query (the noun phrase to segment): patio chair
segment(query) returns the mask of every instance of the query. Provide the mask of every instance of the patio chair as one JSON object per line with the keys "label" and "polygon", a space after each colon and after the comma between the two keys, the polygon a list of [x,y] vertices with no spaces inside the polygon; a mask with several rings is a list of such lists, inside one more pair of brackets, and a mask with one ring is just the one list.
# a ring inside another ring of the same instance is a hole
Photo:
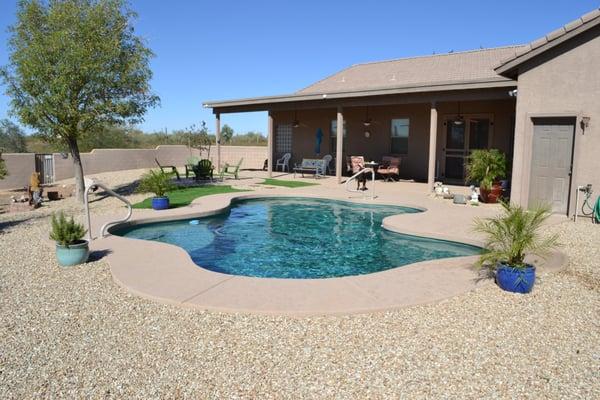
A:
{"label": "patio chair", "polygon": [[[346,160],[349,162],[348,166],[352,176],[353,175],[364,169],[365,162],[363,156],[351,156]],[[360,190],[360,183],[362,182],[363,186],[363,190],[366,190],[367,173],[364,173],[356,177],[357,186],[357,190]]]}
{"label": "patio chair", "polygon": [[194,173],[194,168],[198,163],[201,160],[197,157],[193,156],[194,157],[191,157],[186,160],[185,169],[185,173],[186,179],[189,178],[190,174]]}
{"label": "patio chair", "polygon": [[327,175],[327,174],[332,172],[330,166],[330,164],[333,158],[330,154],[328,154],[323,157],[324,167],[324,174]]}
{"label": "patio chair", "polygon": [[193,167],[193,171],[195,176],[195,180],[198,180],[202,178],[213,179],[213,175],[214,167],[211,161],[207,159],[202,159]]}
{"label": "patio chair", "polygon": [[401,158],[397,157],[384,156],[382,159],[381,166],[377,169],[377,173],[383,177],[386,182],[390,181],[394,182],[399,179],[399,170]]}
{"label": "patio chair", "polygon": [[225,175],[234,176],[235,179],[239,179],[239,170],[243,161],[242,157],[236,165],[230,165],[226,162],[222,167],[219,176],[221,181],[223,181],[225,177]]}
{"label": "patio chair", "polygon": [[286,172],[285,171],[289,172],[289,162],[291,158],[291,153],[285,153],[282,158],[276,160],[275,170],[277,171],[280,166],[282,167],[282,172]]}
{"label": "patio chair", "polygon": [[170,172],[165,172],[165,170],[171,170],[170,173],[174,173],[176,176],[177,180],[180,180],[180,176],[178,172],[176,167],[172,165],[161,165],[157,159],[156,157],[155,160],[155,161],[162,173],[168,173]]}

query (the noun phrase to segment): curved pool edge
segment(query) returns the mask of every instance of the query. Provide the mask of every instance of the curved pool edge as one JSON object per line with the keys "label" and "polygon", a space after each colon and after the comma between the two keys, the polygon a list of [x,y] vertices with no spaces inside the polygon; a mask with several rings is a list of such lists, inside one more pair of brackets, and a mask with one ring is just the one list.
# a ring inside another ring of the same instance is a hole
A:
{"label": "curved pool edge", "polygon": [[[435,303],[475,289],[491,282],[490,280],[480,280],[476,271],[472,267],[477,256],[458,257],[424,261],[369,274],[335,278],[303,279],[258,278],[223,274],[202,268],[194,263],[187,252],[178,246],[164,243],[133,239],[111,235],[106,238],[94,241],[92,247],[109,251],[107,257],[113,280],[127,291],[135,295],[163,303],[206,310],[225,312],[296,316],[349,314],[384,311],[415,305]],[[276,196],[315,198],[373,204],[372,201],[355,201],[333,196],[280,193],[272,192],[268,194],[247,193],[223,194],[206,197],[195,200],[190,206],[156,213],[152,211],[135,213],[132,221],[111,228],[168,220],[184,219],[214,215],[225,211],[238,199],[265,198]],[[428,236],[421,231],[415,232],[398,225],[394,219],[427,214],[427,208],[402,203],[402,206],[420,209],[425,212],[391,216],[384,219],[384,229],[409,235],[429,237],[480,246],[481,242],[455,235],[444,235],[440,238],[437,231]],[[390,202],[375,202],[375,204],[399,206]]]}

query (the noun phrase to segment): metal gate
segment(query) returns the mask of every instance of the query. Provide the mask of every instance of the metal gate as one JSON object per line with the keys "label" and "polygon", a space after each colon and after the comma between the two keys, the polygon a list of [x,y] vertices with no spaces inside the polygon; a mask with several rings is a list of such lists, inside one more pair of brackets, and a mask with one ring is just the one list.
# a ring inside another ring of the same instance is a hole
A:
{"label": "metal gate", "polygon": [[53,156],[50,154],[35,154],[35,170],[39,173],[40,179],[40,183],[45,184],[50,184],[54,182],[54,171]]}

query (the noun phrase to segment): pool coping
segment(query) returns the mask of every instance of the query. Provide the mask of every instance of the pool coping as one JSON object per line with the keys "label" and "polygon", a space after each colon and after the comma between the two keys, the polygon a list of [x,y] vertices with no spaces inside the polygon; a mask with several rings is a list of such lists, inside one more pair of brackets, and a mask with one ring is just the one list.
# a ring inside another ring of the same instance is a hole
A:
{"label": "pool coping", "polygon": [[[472,268],[477,256],[458,257],[424,261],[369,274],[334,278],[300,279],[261,278],[229,275],[204,269],[193,262],[187,252],[176,245],[110,235],[91,242],[91,249],[105,253],[114,281],[130,293],[159,302],[200,309],[225,312],[299,316],[314,315],[335,315],[384,311],[413,305],[439,302],[491,283],[491,279],[484,277]],[[137,210],[129,222],[115,227],[163,221],[204,217],[220,213],[229,208],[235,200],[280,197],[303,197],[363,204],[375,204],[416,208],[424,212],[388,216],[382,222],[383,228],[394,232],[481,246],[482,242],[476,237],[467,237],[438,230],[424,230],[419,220],[438,218],[430,209],[405,202],[394,204],[389,201],[376,201],[310,193],[290,193],[282,189],[263,194],[243,192],[220,194],[198,198],[189,206],[165,211]],[[566,262],[566,256],[559,251],[536,265],[541,272],[559,270]],[[105,215],[93,218],[92,227],[99,226],[111,217]],[[405,216],[411,216],[409,225],[416,224],[420,229],[407,227]]]}

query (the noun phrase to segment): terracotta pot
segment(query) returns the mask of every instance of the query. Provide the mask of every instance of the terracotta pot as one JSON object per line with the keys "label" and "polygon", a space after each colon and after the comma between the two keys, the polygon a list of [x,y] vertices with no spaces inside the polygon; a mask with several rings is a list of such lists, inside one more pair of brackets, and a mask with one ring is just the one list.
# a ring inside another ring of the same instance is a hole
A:
{"label": "terracotta pot", "polygon": [[502,187],[499,182],[494,182],[492,186],[491,190],[483,189],[485,188],[480,188],[480,194],[481,200],[485,203],[497,203],[500,198],[502,194]]}

